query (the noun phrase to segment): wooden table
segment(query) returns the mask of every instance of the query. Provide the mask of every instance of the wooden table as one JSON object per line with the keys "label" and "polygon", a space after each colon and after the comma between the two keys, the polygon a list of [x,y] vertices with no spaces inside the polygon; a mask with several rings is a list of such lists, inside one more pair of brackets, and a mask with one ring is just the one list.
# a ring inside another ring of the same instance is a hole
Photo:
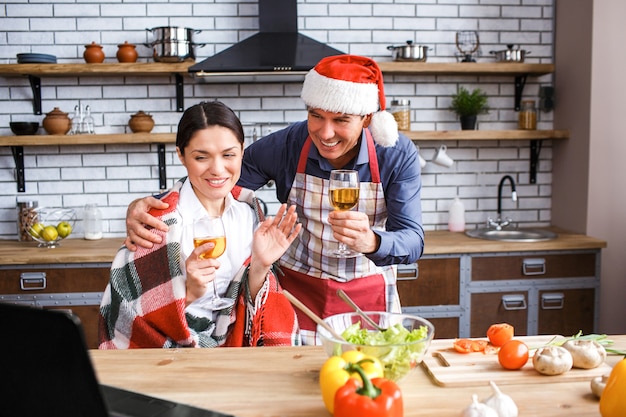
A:
{"label": "wooden table", "polygon": [[[324,407],[318,383],[318,371],[327,358],[321,347],[295,347],[291,348],[229,348],[207,349],[154,349],[119,351],[90,351],[99,379],[103,383],[141,392],[158,397],[233,414],[240,417],[280,416],[311,417],[330,416]],[[597,399],[590,392],[589,381],[533,384],[525,383],[505,385],[500,388],[513,398],[518,406],[520,416],[546,417],[550,416],[589,417],[599,416]],[[433,384],[423,369],[419,368],[400,382],[405,403],[405,417],[419,416],[458,417],[463,409],[471,403],[471,395],[475,393],[483,400],[491,393],[487,380],[484,386],[456,388],[440,387]],[[626,349],[626,335],[612,336],[616,349]],[[608,363],[613,366],[622,357],[609,355]]]}

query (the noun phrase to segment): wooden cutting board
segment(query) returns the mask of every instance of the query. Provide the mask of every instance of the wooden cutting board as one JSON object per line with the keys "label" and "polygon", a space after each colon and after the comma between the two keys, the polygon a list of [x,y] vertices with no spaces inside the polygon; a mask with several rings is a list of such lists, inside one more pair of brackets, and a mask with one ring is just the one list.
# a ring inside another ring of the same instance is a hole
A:
{"label": "wooden cutting board", "polygon": [[[553,376],[548,376],[540,374],[533,368],[532,361],[533,350],[531,356],[525,366],[518,370],[507,370],[501,367],[498,361],[497,353],[487,354],[479,352],[466,354],[457,353],[452,346],[453,340],[449,339],[441,339],[432,341],[421,365],[436,385],[447,387],[461,387],[485,385],[492,380],[499,385],[522,383],[546,383],[580,381],[590,381],[595,377],[610,373],[611,367],[605,363],[595,369],[581,369],[573,368],[564,374]],[[530,349],[540,347],[554,338],[564,338],[561,336],[543,335],[541,336],[529,336],[515,337],[528,345]]]}

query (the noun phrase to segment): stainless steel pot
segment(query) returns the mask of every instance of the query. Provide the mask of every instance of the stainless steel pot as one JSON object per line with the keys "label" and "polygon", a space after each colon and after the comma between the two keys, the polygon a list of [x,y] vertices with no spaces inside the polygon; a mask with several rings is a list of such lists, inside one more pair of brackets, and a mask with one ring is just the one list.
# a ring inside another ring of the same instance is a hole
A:
{"label": "stainless steel pot", "polygon": [[408,40],[405,45],[395,46],[391,45],[386,48],[392,51],[392,57],[394,61],[410,61],[425,62],[427,59],[427,52],[430,48],[428,46],[420,45],[414,45],[412,41]]}
{"label": "stainless steel pot", "polygon": [[158,42],[154,42],[151,44],[145,44],[145,46],[153,48],[153,57],[156,62],[181,62],[187,60],[195,60],[194,46],[204,47],[207,44],[199,44],[183,41],[162,41]]}
{"label": "stainless steel pot", "polygon": [[146,28],[146,30],[152,32],[154,36],[154,42],[176,41],[193,42],[193,34],[196,33],[196,34],[201,32],[201,30],[196,30],[189,28],[184,28],[172,26],[163,26],[165,27]]}
{"label": "stainless steel pot", "polygon": [[532,52],[521,49],[517,48],[515,49],[513,44],[508,44],[506,50],[496,51],[490,51],[491,54],[495,54],[496,62],[524,62],[525,58],[525,55],[529,54]]}

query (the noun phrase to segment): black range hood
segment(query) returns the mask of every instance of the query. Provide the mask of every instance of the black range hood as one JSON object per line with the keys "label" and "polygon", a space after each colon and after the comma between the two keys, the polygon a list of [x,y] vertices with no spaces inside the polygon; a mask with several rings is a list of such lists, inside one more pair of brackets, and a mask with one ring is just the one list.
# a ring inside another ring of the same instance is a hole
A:
{"label": "black range hood", "polygon": [[307,72],[316,65],[319,60],[328,56],[344,53],[297,32],[297,0],[259,0],[259,22],[260,32],[228,48],[201,62],[189,67],[188,71],[199,77],[205,77],[204,81],[226,81],[231,78],[240,81],[243,76],[248,81],[279,80],[302,80]]}

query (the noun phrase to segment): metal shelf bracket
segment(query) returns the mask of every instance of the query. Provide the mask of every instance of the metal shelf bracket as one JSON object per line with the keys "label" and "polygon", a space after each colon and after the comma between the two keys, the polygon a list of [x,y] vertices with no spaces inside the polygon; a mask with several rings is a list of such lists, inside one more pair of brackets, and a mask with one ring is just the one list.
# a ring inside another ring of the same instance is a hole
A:
{"label": "metal shelf bracket", "polygon": [[530,178],[529,180],[531,184],[536,184],[536,179],[539,159],[539,155],[541,150],[542,142],[541,140],[531,140],[530,145]]}
{"label": "metal shelf bracket", "polygon": [[17,188],[18,192],[25,192],[25,180],[24,159],[23,146],[11,146],[11,148],[16,167],[16,172]]}
{"label": "metal shelf bracket", "polygon": [[38,77],[32,75],[28,75],[29,80],[33,94],[33,110],[35,115],[42,115],[42,108],[41,85],[41,79]]}
{"label": "metal shelf bracket", "polygon": [[159,189],[164,191],[167,187],[166,180],[167,180],[166,175],[165,150],[165,144],[157,144],[158,150],[158,160],[159,182]]}
{"label": "metal shelf bracket", "polygon": [[527,78],[527,74],[523,74],[525,75],[521,75],[515,76],[515,101],[514,103],[515,111],[519,111],[521,107],[520,108],[521,99],[523,91]]}
{"label": "metal shelf bracket", "polygon": [[178,73],[175,73],[176,93],[176,106],[178,112],[184,112],[184,80],[182,75]]}

